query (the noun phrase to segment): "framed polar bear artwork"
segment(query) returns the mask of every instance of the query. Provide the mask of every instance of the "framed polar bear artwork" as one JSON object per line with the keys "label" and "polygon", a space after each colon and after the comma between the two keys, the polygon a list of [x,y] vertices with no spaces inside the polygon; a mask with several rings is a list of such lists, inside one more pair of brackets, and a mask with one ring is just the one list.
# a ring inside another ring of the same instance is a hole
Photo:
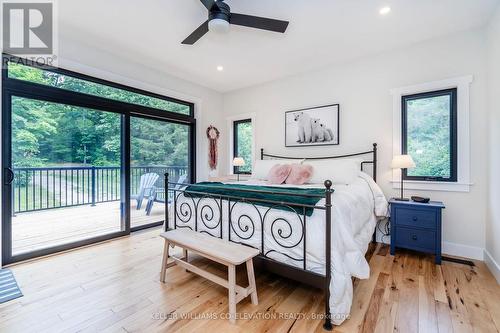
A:
{"label": "framed polar bear artwork", "polygon": [[339,104],[328,105],[309,108],[285,112],[285,147],[315,146],[330,145],[339,145],[339,119],[340,115]]}

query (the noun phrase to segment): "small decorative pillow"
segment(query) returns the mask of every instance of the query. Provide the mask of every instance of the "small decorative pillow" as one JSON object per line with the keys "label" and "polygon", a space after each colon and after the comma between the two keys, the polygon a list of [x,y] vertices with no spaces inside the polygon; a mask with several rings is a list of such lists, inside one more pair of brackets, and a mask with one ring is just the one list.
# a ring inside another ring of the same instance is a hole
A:
{"label": "small decorative pillow", "polygon": [[289,175],[293,167],[289,164],[275,164],[270,170],[267,177],[269,183],[272,184],[283,184]]}
{"label": "small decorative pillow", "polygon": [[263,180],[268,180],[269,170],[270,172],[271,168],[277,164],[288,164],[297,163],[293,160],[278,160],[274,159],[276,160],[256,160],[252,169],[252,179]]}
{"label": "small decorative pillow", "polygon": [[313,175],[313,168],[311,165],[293,164],[291,166],[291,171],[286,180],[286,184],[301,185],[305,184],[306,183],[310,180]]}

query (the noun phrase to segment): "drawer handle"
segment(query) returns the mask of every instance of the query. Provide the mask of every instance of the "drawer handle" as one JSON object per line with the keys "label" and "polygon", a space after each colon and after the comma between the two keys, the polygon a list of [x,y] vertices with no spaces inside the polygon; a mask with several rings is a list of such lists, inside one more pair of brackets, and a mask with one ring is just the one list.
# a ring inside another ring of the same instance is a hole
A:
{"label": "drawer handle", "polygon": [[417,236],[418,235],[412,235],[412,240],[416,240],[415,241],[418,239]]}
{"label": "drawer handle", "polygon": [[412,218],[414,222],[415,222],[419,219],[415,216]]}

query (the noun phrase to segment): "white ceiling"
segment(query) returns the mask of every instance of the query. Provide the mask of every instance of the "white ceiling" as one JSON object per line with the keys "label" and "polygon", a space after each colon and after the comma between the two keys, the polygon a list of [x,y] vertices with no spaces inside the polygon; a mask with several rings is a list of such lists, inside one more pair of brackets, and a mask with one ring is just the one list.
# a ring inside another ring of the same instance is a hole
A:
{"label": "white ceiling", "polygon": [[[96,48],[129,61],[142,63],[164,73],[172,75],[224,92],[250,86],[318,68],[329,64],[342,62],[444,35],[481,26],[487,23],[499,0],[250,0],[226,0],[233,12],[276,18],[291,21],[286,34],[280,34],[235,26],[226,35],[217,35],[210,32],[193,46],[181,45],[181,41],[186,37],[207,18],[207,11],[198,0],[149,0],[135,1],[113,0],[59,0],[59,44],[61,57],[77,61],[84,52],[84,48]],[[379,9],[388,4],[393,10],[387,17],[378,14]],[[100,67],[99,58],[86,58],[86,65]],[[217,72],[216,65],[224,65],[224,72]]]}

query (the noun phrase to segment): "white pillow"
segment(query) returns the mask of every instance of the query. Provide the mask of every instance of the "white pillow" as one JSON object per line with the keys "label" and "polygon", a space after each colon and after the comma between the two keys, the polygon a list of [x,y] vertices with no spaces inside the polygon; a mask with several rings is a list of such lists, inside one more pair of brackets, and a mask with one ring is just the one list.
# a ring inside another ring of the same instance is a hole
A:
{"label": "white pillow", "polygon": [[292,164],[296,163],[300,164],[303,160],[276,159],[272,160],[256,160],[252,171],[252,177],[253,179],[264,180],[268,180],[268,176],[269,172],[274,165],[279,164]]}
{"label": "white pillow", "polygon": [[313,166],[313,175],[309,183],[319,184],[323,184],[325,180],[331,180],[335,184],[350,184],[356,180],[359,175],[361,168],[361,159],[336,159],[314,160],[308,160],[306,159],[304,163]]}

